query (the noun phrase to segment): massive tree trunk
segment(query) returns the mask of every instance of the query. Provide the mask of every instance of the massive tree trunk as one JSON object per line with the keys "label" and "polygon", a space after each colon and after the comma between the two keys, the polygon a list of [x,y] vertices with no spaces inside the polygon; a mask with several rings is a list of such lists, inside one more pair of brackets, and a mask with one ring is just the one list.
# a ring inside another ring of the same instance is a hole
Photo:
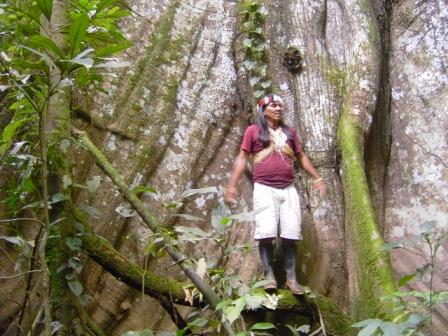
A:
{"label": "massive tree trunk", "polygon": [[[300,280],[317,292],[331,298],[355,317],[391,316],[390,307],[380,307],[375,297],[396,290],[387,257],[376,251],[382,240],[402,239],[418,232],[421,222],[434,219],[439,230],[447,227],[447,179],[446,102],[447,96],[447,28],[444,24],[448,8],[443,0],[428,2],[405,0],[394,3],[371,0],[273,1],[265,0],[262,7],[267,19],[262,27],[267,46],[268,77],[272,80],[273,90],[285,97],[286,121],[297,129],[306,152],[329,185],[327,198],[320,201],[306,175],[299,171],[296,185],[301,194],[304,240],[299,245]],[[187,200],[179,211],[203,217],[205,222],[189,222],[174,216],[162,204],[179,199],[184,189],[209,186],[225,187],[245,127],[255,120],[254,98],[244,60],[241,8],[244,1],[208,0],[131,0],[127,2],[133,14],[121,23],[133,45],[122,57],[132,65],[117,78],[108,78],[103,85],[104,91],[77,94],[75,99],[76,125],[88,132],[130,186],[145,185],[157,188],[157,194],[146,194],[141,198],[165,226],[194,225],[211,232],[211,210],[218,198],[212,194],[196,195]],[[93,320],[110,335],[121,335],[124,331],[148,328],[158,330],[173,328],[170,318],[156,300],[144,296],[119,281],[93,261],[87,261],[83,282],[94,298],[88,308]],[[113,184],[95,165],[88,153],[79,151],[76,181],[80,183],[99,175],[103,181],[95,196],[82,191],[76,196],[77,204],[95,207],[99,213],[91,222],[95,232],[103,236],[118,250],[136,263],[144,264],[143,250],[153,234],[137,217],[124,218],[115,211],[124,201]],[[220,266],[239,275],[246,283],[260,271],[256,253],[234,253]],[[395,278],[413,271],[428,258],[426,250],[418,261],[412,255],[400,251],[392,256]],[[253,224],[248,222],[231,227],[227,242],[229,246],[252,244]],[[222,262],[222,255],[211,242],[188,247],[187,253],[196,259],[205,255],[213,267]],[[282,61],[289,46],[299,49],[304,59],[303,72],[290,73]],[[179,280],[184,279],[167,258],[148,261],[152,272]],[[251,207],[252,188],[249,174],[240,181],[240,201],[233,211],[238,212]],[[436,326],[441,333],[446,327],[446,306],[437,307]],[[446,266],[439,262],[435,286],[442,290]],[[413,287],[424,288],[426,283],[413,281]],[[446,245],[439,255],[440,262],[446,255]],[[12,317],[14,308],[4,312]]]}

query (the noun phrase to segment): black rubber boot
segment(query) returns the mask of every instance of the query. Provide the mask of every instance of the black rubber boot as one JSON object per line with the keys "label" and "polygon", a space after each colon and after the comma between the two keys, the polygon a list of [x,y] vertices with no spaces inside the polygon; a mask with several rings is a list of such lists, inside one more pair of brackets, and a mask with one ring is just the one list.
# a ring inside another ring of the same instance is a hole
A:
{"label": "black rubber boot", "polygon": [[305,293],[305,289],[300,285],[298,284],[296,276],[296,258],[297,252],[296,245],[296,241],[288,239],[282,239],[282,248],[285,268],[287,280],[286,281],[286,285],[294,294],[301,295]]}
{"label": "black rubber boot", "polygon": [[265,280],[269,281],[264,287],[265,290],[273,290],[277,289],[277,284],[272,266],[274,253],[273,252],[273,246],[272,242],[266,243],[260,241],[259,246],[259,252],[261,261],[263,267]]}

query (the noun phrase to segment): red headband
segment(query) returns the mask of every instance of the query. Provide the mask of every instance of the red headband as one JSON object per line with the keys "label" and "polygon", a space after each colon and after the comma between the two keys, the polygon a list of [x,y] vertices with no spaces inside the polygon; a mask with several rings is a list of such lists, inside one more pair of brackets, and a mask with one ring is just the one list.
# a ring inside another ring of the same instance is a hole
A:
{"label": "red headband", "polygon": [[258,103],[258,107],[259,109],[263,109],[269,104],[275,101],[280,103],[283,104],[283,102],[281,98],[279,96],[275,95],[267,95],[259,100]]}

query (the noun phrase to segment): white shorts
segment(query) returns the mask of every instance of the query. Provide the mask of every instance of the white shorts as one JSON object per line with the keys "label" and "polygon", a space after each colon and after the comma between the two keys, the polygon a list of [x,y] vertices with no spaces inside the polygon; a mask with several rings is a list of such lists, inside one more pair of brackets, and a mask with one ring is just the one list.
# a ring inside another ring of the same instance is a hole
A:
{"label": "white shorts", "polygon": [[255,239],[274,238],[278,236],[282,238],[297,240],[302,239],[301,226],[300,200],[296,189],[293,184],[283,189],[278,189],[255,182],[253,196],[254,204],[254,210],[264,208],[263,210],[255,215]]}

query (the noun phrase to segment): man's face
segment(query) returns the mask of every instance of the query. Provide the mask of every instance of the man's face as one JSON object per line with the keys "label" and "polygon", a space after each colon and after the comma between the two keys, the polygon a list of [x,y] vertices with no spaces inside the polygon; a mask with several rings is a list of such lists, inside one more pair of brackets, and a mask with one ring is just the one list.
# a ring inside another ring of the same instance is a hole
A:
{"label": "man's face", "polygon": [[266,120],[269,121],[275,125],[276,125],[282,120],[283,114],[283,108],[281,103],[277,101],[273,101],[266,106],[264,113]]}

